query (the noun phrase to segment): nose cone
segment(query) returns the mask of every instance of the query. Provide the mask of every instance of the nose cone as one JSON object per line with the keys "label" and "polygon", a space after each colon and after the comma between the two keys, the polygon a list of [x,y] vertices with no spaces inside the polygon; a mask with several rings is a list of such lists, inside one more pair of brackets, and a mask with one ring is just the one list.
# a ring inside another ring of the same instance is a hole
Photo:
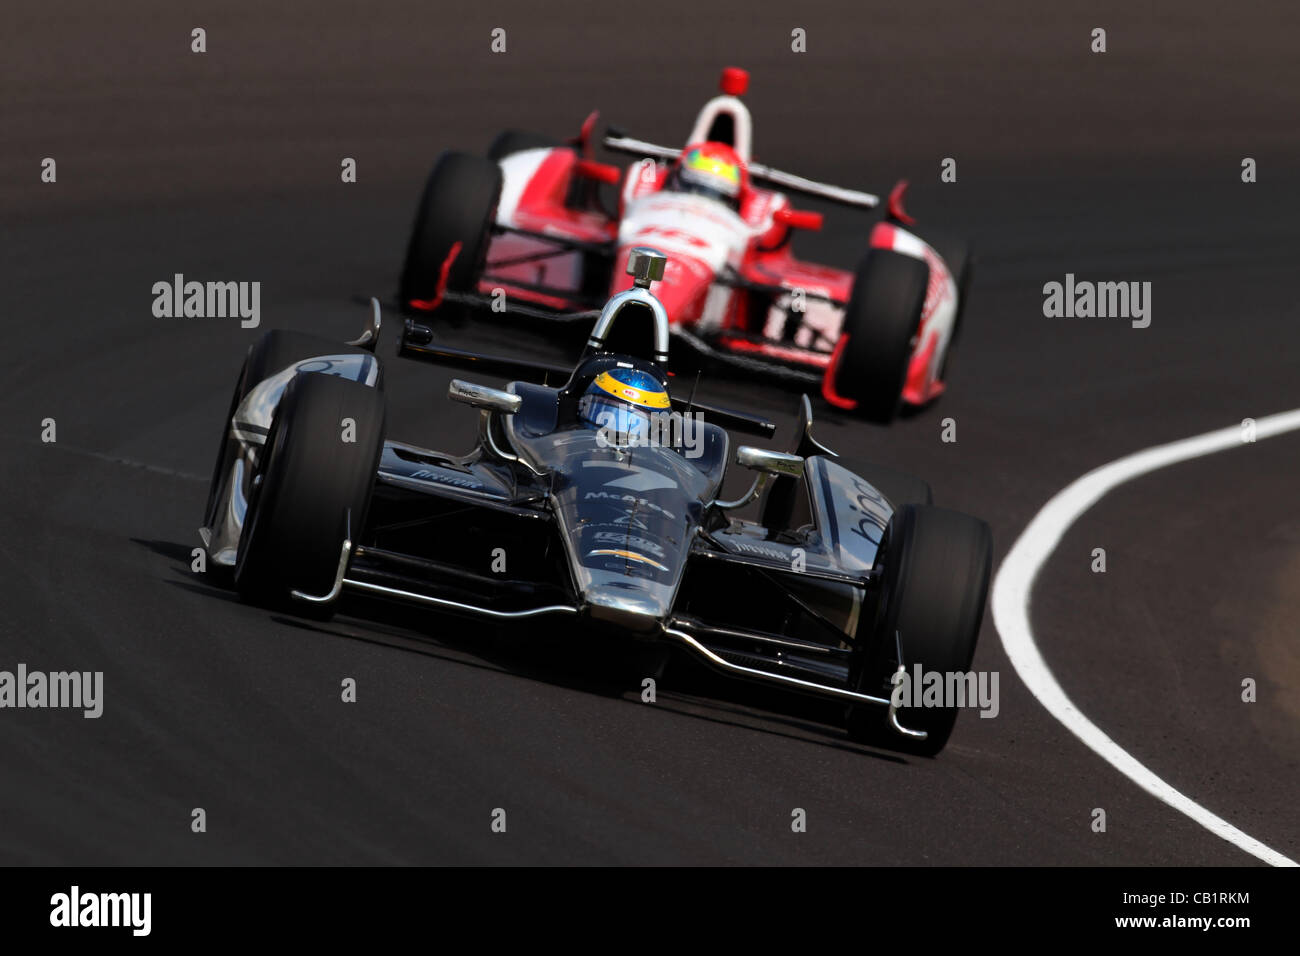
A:
{"label": "nose cone", "polygon": [[667,617],[671,609],[672,592],[670,588],[654,581],[629,579],[618,575],[596,572],[584,592],[585,612],[591,621],[606,626],[637,633],[654,632]]}
{"label": "nose cone", "polygon": [[621,450],[602,445],[596,430],[565,431],[565,452],[578,461],[553,494],[569,567],[586,621],[603,629],[644,633],[654,630],[670,616],[702,510],[702,473],[679,452],[653,443]]}

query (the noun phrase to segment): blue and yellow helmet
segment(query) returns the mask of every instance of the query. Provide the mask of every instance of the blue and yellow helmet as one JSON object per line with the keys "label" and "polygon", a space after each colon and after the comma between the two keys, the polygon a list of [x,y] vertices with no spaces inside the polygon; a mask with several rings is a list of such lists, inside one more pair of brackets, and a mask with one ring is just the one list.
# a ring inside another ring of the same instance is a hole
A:
{"label": "blue and yellow helmet", "polygon": [[671,410],[671,400],[661,381],[648,372],[631,368],[615,367],[599,373],[590,384],[579,403],[579,413],[583,420],[596,427],[607,429],[621,436],[642,436],[650,433],[650,415]]}

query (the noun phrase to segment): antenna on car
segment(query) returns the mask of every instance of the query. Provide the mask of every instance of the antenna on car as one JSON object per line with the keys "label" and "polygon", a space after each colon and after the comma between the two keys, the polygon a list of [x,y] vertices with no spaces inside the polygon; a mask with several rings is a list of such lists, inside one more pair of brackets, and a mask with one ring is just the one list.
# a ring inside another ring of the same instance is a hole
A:
{"label": "antenna on car", "polygon": [[649,290],[652,281],[662,280],[667,257],[656,250],[645,247],[636,247],[630,251],[626,271],[629,275],[633,276],[633,283],[636,287]]}

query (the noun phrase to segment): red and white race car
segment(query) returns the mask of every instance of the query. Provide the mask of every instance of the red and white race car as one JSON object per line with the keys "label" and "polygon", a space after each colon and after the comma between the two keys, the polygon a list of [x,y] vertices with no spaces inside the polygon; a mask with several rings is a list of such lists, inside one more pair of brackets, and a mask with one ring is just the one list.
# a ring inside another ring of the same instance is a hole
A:
{"label": "red and white race car", "polygon": [[[730,67],[722,72],[721,94],[704,105],[683,149],[655,146],[610,130],[601,142],[610,151],[639,157],[628,169],[592,160],[591,141],[598,114],[589,115],[579,135],[566,143],[519,131],[502,132],[485,157],[452,151],[439,156],[424,190],[403,267],[399,295],[407,315],[469,305],[549,319],[591,319],[586,311],[627,286],[626,259],[632,247],[655,247],[668,255],[667,273],[653,290],[668,312],[674,337],[699,353],[799,386],[817,388],[830,404],[878,422],[891,421],[902,403],[921,406],[944,392],[944,371],[961,315],[970,261],[964,243],[934,239],[933,245],[906,228],[914,222],[901,207],[905,183],[897,184],[886,203],[887,214],[871,228],[866,254],[852,272],[795,259],[790,246],[794,230],[819,230],[823,215],[793,208],[786,193],[798,193],[864,209],[880,205],[875,195],[814,182],[752,162],[752,117],[740,98],[749,83],[746,72]],[[618,207],[602,193],[616,187]]]}

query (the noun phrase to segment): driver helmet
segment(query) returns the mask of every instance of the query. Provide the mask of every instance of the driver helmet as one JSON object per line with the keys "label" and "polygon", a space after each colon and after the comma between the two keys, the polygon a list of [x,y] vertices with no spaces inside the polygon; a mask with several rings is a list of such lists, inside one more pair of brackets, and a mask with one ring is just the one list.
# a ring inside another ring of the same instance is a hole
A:
{"label": "driver helmet", "polygon": [[676,191],[699,193],[718,200],[734,209],[738,207],[743,178],[743,163],[732,148],[724,144],[713,142],[689,146],[682,153],[668,187]]}
{"label": "driver helmet", "polygon": [[619,444],[632,444],[647,440],[651,433],[651,415],[672,409],[670,399],[662,383],[653,375],[648,372],[632,368],[615,367],[602,372],[595,377],[579,401],[578,410],[581,418],[594,427],[606,430],[613,435]]}

